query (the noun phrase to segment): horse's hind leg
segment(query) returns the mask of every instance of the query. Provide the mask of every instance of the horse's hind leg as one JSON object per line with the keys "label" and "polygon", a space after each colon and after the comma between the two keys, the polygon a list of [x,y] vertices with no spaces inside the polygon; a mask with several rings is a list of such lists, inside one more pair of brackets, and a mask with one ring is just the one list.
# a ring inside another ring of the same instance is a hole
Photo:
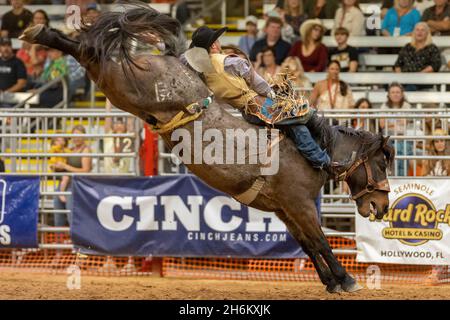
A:
{"label": "horse's hind leg", "polygon": [[290,219],[287,216],[284,212],[277,212],[277,216],[284,222],[288,229],[291,235],[295,238],[302,248],[303,250],[310,258],[315,267],[319,277],[321,281],[326,287],[327,291],[331,293],[338,293],[342,291],[340,284],[338,283],[328,267],[321,257],[319,252],[312,246],[302,237],[302,233],[299,227]]}

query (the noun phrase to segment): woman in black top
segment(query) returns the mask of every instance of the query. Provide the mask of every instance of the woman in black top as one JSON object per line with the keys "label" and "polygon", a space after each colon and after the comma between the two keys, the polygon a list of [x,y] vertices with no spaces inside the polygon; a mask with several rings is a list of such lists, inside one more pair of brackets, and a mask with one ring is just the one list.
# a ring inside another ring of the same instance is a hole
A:
{"label": "woman in black top", "polygon": [[394,67],[396,72],[438,72],[441,66],[441,58],[439,50],[436,45],[433,44],[431,34],[428,25],[423,22],[419,22],[415,27],[412,36],[412,41],[402,48],[400,52]]}

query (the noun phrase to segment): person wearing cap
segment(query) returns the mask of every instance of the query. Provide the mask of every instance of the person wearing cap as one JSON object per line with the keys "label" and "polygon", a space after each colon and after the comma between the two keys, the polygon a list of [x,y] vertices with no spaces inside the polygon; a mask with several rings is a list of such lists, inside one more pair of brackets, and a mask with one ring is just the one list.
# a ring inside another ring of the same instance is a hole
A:
{"label": "person wearing cap", "polygon": [[249,56],[251,49],[256,41],[258,29],[257,28],[257,18],[254,16],[248,16],[246,19],[246,29],[247,33],[239,39],[238,47]]}
{"label": "person wearing cap", "polygon": [[1,37],[18,38],[21,34],[28,26],[32,21],[33,15],[28,9],[24,8],[23,0],[11,0],[11,5],[13,9],[5,13],[2,18],[1,33]]}
{"label": "person wearing cap", "polygon": [[[216,97],[241,110],[243,118],[250,123],[260,125],[269,124],[267,115],[264,111],[273,106],[276,95],[268,83],[257,74],[248,60],[232,55],[224,55],[221,51],[221,46],[218,39],[227,29],[227,27],[214,31],[203,25],[193,33],[190,48],[203,48],[208,52],[211,64],[211,69],[202,73],[206,84]],[[284,126],[288,134],[293,140],[301,154],[308,160],[314,168],[323,169],[333,177],[340,172],[345,165],[332,161],[326,151],[321,149],[312,136],[305,124],[293,124]],[[189,65],[187,53],[180,57],[181,61]],[[192,66],[195,70],[199,66]]]}
{"label": "person wearing cap", "polygon": [[322,38],[325,32],[325,28],[320,19],[310,19],[303,23],[300,28],[301,40],[294,43],[289,53],[289,56],[295,56],[299,58],[304,68],[305,72],[322,72],[326,70],[328,58],[328,50],[322,42]]}
{"label": "person wearing cap", "polygon": [[0,92],[20,92],[24,90],[27,83],[27,75],[25,66],[23,62],[15,56],[13,52],[11,40],[8,38],[0,38]]}

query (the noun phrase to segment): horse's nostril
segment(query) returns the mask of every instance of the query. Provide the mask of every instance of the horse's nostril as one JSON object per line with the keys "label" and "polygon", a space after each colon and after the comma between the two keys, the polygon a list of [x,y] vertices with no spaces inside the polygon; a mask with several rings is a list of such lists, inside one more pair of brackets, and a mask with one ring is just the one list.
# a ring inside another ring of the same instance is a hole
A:
{"label": "horse's nostril", "polygon": [[388,213],[389,209],[389,207],[387,204],[384,208],[384,213]]}

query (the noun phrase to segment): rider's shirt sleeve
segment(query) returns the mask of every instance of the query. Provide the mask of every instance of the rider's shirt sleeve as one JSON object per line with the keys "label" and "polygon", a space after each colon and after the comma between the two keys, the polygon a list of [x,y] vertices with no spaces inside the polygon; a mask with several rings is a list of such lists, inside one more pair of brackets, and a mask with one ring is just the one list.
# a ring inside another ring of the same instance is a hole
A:
{"label": "rider's shirt sleeve", "polygon": [[251,67],[250,63],[246,60],[236,56],[230,56],[225,59],[224,64],[225,71],[236,76],[241,77],[246,81],[247,85],[257,93],[263,96],[267,96],[271,89],[268,83]]}

